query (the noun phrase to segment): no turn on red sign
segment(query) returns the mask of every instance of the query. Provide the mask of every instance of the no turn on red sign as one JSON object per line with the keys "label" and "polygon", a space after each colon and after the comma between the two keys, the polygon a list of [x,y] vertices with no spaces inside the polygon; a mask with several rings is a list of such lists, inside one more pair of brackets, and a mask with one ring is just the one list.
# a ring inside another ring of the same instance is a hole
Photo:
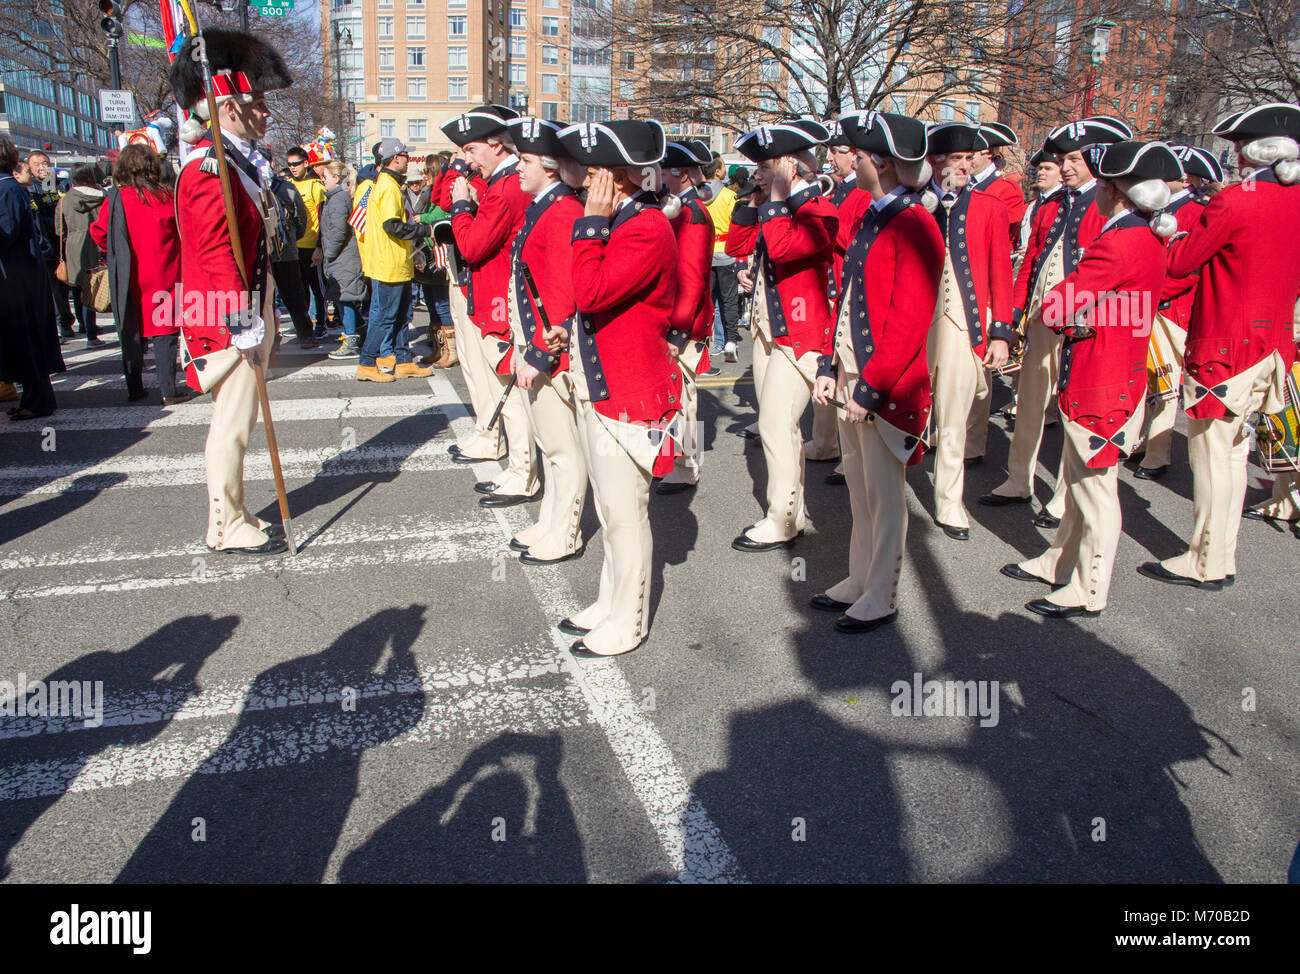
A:
{"label": "no turn on red sign", "polygon": [[125,90],[101,89],[99,92],[100,120],[108,124],[130,124],[136,120],[136,111],[133,93]]}

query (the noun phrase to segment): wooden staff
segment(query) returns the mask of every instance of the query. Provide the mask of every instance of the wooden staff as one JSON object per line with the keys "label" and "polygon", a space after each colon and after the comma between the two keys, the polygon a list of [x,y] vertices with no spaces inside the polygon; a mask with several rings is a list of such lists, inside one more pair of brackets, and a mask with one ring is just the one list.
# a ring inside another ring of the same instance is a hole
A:
{"label": "wooden staff", "polygon": [[[251,283],[245,262],[235,210],[229,171],[217,111],[211,68],[191,0],[180,0],[198,48],[203,74],[209,120],[212,130],[214,151],[223,197],[227,227],[231,240],[234,256],[246,293],[251,296]],[[286,541],[291,554],[296,556],[297,550],[269,401],[264,370],[261,364],[252,364],[257,386],[259,400]],[[274,327],[274,323],[264,323],[267,328]]]}

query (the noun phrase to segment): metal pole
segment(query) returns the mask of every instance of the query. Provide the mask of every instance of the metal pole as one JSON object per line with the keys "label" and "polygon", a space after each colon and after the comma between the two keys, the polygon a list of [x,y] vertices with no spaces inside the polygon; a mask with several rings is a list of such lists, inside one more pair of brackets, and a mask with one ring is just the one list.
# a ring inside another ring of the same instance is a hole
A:
{"label": "metal pole", "polygon": [[[114,90],[121,90],[121,72],[117,37],[108,37],[111,85]],[[115,133],[124,132],[124,126],[120,123],[114,123],[111,130]]]}
{"label": "metal pole", "polygon": [[240,26],[241,30],[247,31],[249,28],[249,0],[237,0],[239,12]]}

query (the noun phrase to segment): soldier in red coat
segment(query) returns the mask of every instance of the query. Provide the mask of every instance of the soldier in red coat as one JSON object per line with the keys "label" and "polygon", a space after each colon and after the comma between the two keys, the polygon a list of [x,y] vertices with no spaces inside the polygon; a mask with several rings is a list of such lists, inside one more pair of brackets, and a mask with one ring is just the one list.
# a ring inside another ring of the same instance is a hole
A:
{"label": "soldier in red coat", "polygon": [[647,514],[651,479],[671,469],[682,393],[682,373],[666,341],[676,300],[677,256],[673,229],[659,207],[656,169],[666,149],[663,128],[654,121],[621,120],[568,126],[559,135],[570,157],[588,167],[586,214],[574,223],[572,275],[577,318],[569,365],[581,411],[579,433],[604,534],[604,558],[597,601],[559,624],[562,631],[582,637],[571,647],[575,655],[613,656],[635,650],[648,634],[653,543]]}
{"label": "soldier in red coat", "polygon": [[1181,177],[1179,161],[1166,144],[1124,141],[1098,150],[1096,204],[1106,223],[1074,271],[1045,297],[1040,314],[1044,325],[1063,334],[1058,402],[1065,428],[1063,466],[1067,489],[1065,511],[1051,546],[1041,556],[1001,569],[1009,577],[1053,585],[1050,595],[1028,602],[1025,608],[1053,619],[1097,614],[1105,608],[1122,526],[1117,471],[1122,457],[1133,450],[1141,430],[1146,392],[1146,355],[1152,321],[1165,276],[1166,256],[1164,240],[1176,230],[1175,218],[1161,212],[1170,195],[1166,182]]}
{"label": "soldier in red coat", "polygon": [[751,319],[754,336],[753,372],[759,412],[758,427],[767,464],[767,514],[733,541],[732,547],[742,551],[764,551],[786,544],[804,531],[807,517],[804,501],[804,470],[800,421],[811,397],[819,357],[830,351],[832,323],[827,290],[839,217],[833,204],[820,194],[813,149],[830,137],[826,127],[813,119],[800,119],[747,132],[736,141],[736,150],[759,165],[754,178],[767,200],[759,206],[751,204],[734,209],[726,253],[740,258],[753,251],[754,299]]}
{"label": "soldier in red coat", "polygon": [[993,157],[995,151],[1003,147],[1018,145],[1018,139],[1012,129],[1001,123],[985,123],[979,127],[985,146],[972,152],[970,181],[971,189],[987,193],[996,197],[1005,205],[1008,224],[1008,240],[1014,246],[1018,241],[1021,220],[1028,206],[1024,193],[1020,185],[1002,174]]}
{"label": "soldier in red coat", "polygon": [[683,384],[682,407],[683,450],[671,471],[663,477],[656,489],[661,495],[687,491],[699,483],[701,442],[697,421],[698,401],[697,376],[711,373],[708,347],[713,327],[713,306],[711,288],[714,229],[711,217],[698,196],[696,181],[704,181],[701,167],[713,161],[709,147],[699,139],[667,143],[662,168],[663,187],[669,195],[665,197],[665,206],[678,210],[675,214],[665,209],[674,231],[678,256],[676,300],[667,339],[682,369]]}
{"label": "soldier in red coat", "polygon": [[[511,247],[532,199],[519,187],[517,160],[507,135],[505,111],[493,106],[482,106],[444,123],[441,130],[461,148],[487,181],[481,197],[463,177],[451,184],[451,222],[457,248],[468,268],[467,312],[479,331],[470,337],[469,355],[478,355],[477,379],[491,392],[483,398],[494,406],[507,389],[512,371],[512,344],[508,305]],[[525,502],[537,493],[539,482],[533,438],[521,388],[511,388],[499,418],[508,444],[505,469],[490,482],[481,482],[491,490],[478,501],[484,507],[509,506]],[[457,449],[453,461],[470,465],[489,458]]]}
{"label": "soldier in red coat", "polygon": [[940,199],[935,215],[946,249],[940,288],[927,343],[927,356],[934,401],[936,452],[934,472],[935,520],[950,539],[969,540],[969,519],[963,500],[967,429],[978,391],[988,392],[985,369],[1005,365],[1015,333],[1012,324],[1011,239],[1003,232],[1007,209],[997,197],[969,187],[969,168],[974,152],[986,144],[979,128],[959,123],[934,126],[929,133],[928,160],[935,176],[930,189]]}
{"label": "soldier in red coat", "polygon": [[[1167,276],[1152,330],[1149,358],[1163,373],[1156,377],[1156,387],[1148,390],[1153,402],[1148,411],[1148,427],[1141,464],[1134,475],[1136,479],[1160,479],[1167,471],[1171,456],[1171,444],[1181,383],[1187,330],[1199,275],[1195,273],[1182,277]],[[1192,172],[1221,184],[1224,175],[1217,161],[1205,150],[1184,146],[1173,146],[1172,150],[1182,163],[1186,176],[1170,184],[1171,198],[1164,210],[1176,217],[1179,232],[1188,232],[1198,224],[1205,205],[1191,193],[1189,183]]]}
{"label": "soldier in red coat", "polygon": [[[242,274],[228,228],[223,188],[209,131],[199,137],[178,178],[176,208],[181,245],[182,359],[190,387],[213,396],[212,420],[205,448],[210,511],[206,542],[211,550],[270,555],[287,549],[283,528],[261,520],[244,506],[243,461],[259,407],[255,366],[266,364],[275,335],[272,290],[267,278],[272,249],[295,244],[280,238],[270,193],[272,170],[254,144],[265,135],[270,116],[264,92],[289,86],[293,82],[278,52],[261,40],[242,31],[208,28],[201,35],[213,76],[219,126],[224,146],[243,264]],[[199,119],[209,122],[201,65],[188,39],[171,67],[170,83],[177,102]]]}
{"label": "soldier in red coat", "polygon": [[[857,223],[871,201],[871,195],[858,185],[856,173],[856,152],[843,133],[837,119],[825,123],[831,136],[827,143],[829,159],[837,181],[829,197],[839,215],[832,267],[833,277],[831,297],[835,298],[840,291],[844,258],[856,230]],[[837,413],[834,406],[813,404],[812,438],[803,445],[804,459],[819,462],[838,460],[840,456]],[[827,478],[827,482],[836,485],[844,485],[842,463]]]}
{"label": "soldier in red coat", "polygon": [[[576,311],[571,270],[573,225],[584,213],[575,190],[560,180],[561,158],[568,156],[559,138],[560,124],[536,118],[517,118],[507,122],[508,133],[520,157],[518,168],[520,187],[532,200],[512,247],[508,303],[514,344],[513,367],[545,469],[544,493],[536,522],[515,535],[510,546],[521,551],[520,561],[531,566],[570,559],[581,551],[581,521],[589,477],[578,433],[579,407],[569,366],[567,335],[572,333]],[[530,294],[529,275],[537,289],[539,302]]]}
{"label": "soldier in red coat", "polygon": [[[1026,344],[1018,380],[1017,417],[1008,459],[1008,478],[992,492],[979,498],[981,504],[997,506],[1030,502],[1049,401],[1057,386],[1061,336],[1042,325],[1039,313],[1043,296],[1074,270],[1083,253],[1100,230],[1103,221],[1094,203],[1096,181],[1081,152],[1088,145],[1118,142],[1131,137],[1131,130],[1116,121],[1090,118],[1058,127],[1049,135],[1044,148],[1058,157],[1066,189],[1056,206],[1042,206],[1013,293],[1013,323],[1026,314]],[[1044,528],[1055,528],[1064,509],[1064,483],[1059,469],[1054,493],[1033,523]]]}
{"label": "soldier in red coat", "polygon": [[857,151],[859,184],[873,196],[846,257],[832,350],[821,358],[815,392],[817,402],[842,402],[840,437],[853,517],[848,576],[811,600],[815,609],[841,613],[834,626],[842,632],[863,633],[893,622],[907,526],[906,466],[921,461],[922,435],[930,418],[931,392],[925,349],[944,260],[944,240],[917,192],[930,178],[925,124],[903,116],[864,111],[843,116],[839,122]]}
{"label": "soldier in red coat", "polygon": [[1213,133],[1235,143],[1243,181],[1215,193],[1194,230],[1171,245],[1170,274],[1181,277],[1199,270],[1200,278],[1188,328],[1182,395],[1188,417],[1188,452],[1194,478],[1192,539],[1187,553],[1139,568],[1144,575],[1171,583],[1218,590],[1236,575],[1236,543],[1246,488],[1249,441],[1245,428],[1246,416],[1259,409],[1271,414],[1283,408],[1285,378],[1296,358],[1294,323],[1296,297],[1300,290],[1300,251],[1279,236],[1279,228],[1300,227],[1300,107],[1274,102],[1232,115],[1218,123]]}

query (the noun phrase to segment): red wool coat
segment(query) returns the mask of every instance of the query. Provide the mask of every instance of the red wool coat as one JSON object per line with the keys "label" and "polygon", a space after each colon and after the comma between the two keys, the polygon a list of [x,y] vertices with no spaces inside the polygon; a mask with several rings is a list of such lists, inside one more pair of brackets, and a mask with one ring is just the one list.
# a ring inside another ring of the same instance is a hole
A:
{"label": "red wool coat", "polygon": [[[944,259],[944,245],[934,218],[924,209],[917,194],[908,192],[890,198],[879,210],[867,210],[845,260],[845,288],[838,313],[846,315],[856,361],[852,364],[859,377],[851,394],[855,402],[916,439],[908,464],[919,463],[923,452],[920,437],[927,424],[933,399],[926,355],[926,343],[933,316]],[[819,375],[837,376],[834,351],[820,358]]]}
{"label": "red wool coat", "polygon": [[1079,257],[1099,234],[1104,221],[1094,203],[1095,186],[1073,200],[1067,211],[1065,203],[1069,190],[1064,189],[1043,202],[1035,219],[1034,228],[1013,292],[1013,308],[1022,311],[1027,310],[1030,297],[1039,274],[1046,265],[1046,259],[1058,238],[1066,237],[1064,266],[1067,275],[1077,267]]}
{"label": "red wool coat", "polygon": [[574,190],[562,183],[556,183],[541,199],[530,204],[525,214],[524,222],[512,246],[512,284],[517,305],[523,318],[524,331],[532,340],[524,354],[525,360],[536,369],[553,375],[569,368],[569,353],[567,349],[556,355],[547,350],[544,338],[544,325],[528,292],[522,271],[523,265],[529,269],[538,288],[547,318],[553,326],[564,325],[576,314],[572,273],[572,232],[575,221],[583,216],[583,208]]}
{"label": "red wool coat", "polygon": [[[513,165],[494,174],[481,194],[477,205],[468,200],[453,204],[450,212],[455,243],[470,271],[470,282],[467,292],[469,316],[485,336],[496,336],[508,342],[510,333],[507,298],[510,274],[511,246],[533,199],[520,188],[517,170]],[[505,354],[497,368],[498,374],[509,374],[511,367],[510,354]]]}
{"label": "red wool coat", "polygon": [[1005,205],[1008,224],[1008,243],[1018,243],[1020,224],[1028,205],[1021,188],[1018,184],[999,172],[994,178],[974,188],[980,191],[985,192],[999,199]]}
{"label": "red wool coat", "polygon": [[[1146,364],[1151,324],[1165,278],[1166,248],[1142,216],[1130,212],[1090,244],[1078,267],[1045,296],[1043,324],[1066,335],[1061,355],[1058,403],[1062,416],[1092,433],[1088,450],[1082,451],[1090,468],[1114,467],[1135,445],[1138,433],[1129,420],[1139,421],[1147,387]],[[1081,325],[1093,330],[1090,337],[1073,338],[1070,332]]]}
{"label": "red wool coat", "polygon": [[[827,285],[838,225],[838,212],[816,185],[804,188],[786,200],[765,203],[760,207],[738,208],[732,219],[732,238],[738,226],[744,231],[739,238],[746,243],[754,239],[746,229],[757,221],[760,233],[752,247],[755,258],[752,272],[756,281],[758,267],[762,266],[768,289],[766,295],[755,295],[755,300],[766,300],[774,343],[792,349],[797,360],[805,354],[822,355],[831,351],[833,323]],[[729,236],[728,254],[733,245]]]}
{"label": "red wool coat", "polygon": [[666,338],[676,297],[678,258],[673,230],[651,194],[642,193],[619,209],[611,221],[599,216],[582,217],[574,223],[572,277],[580,325],[572,341],[573,354],[581,354],[590,398],[599,414],[621,421],[648,423],[670,419],[681,407],[682,373],[668,352]]}
{"label": "red wool coat", "polygon": [[952,261],[972,348],[982,358],[989,338],[1000,338],[1014,345],[1015,333],[1012,324],[1012,280],[1010,239],[1002,231],[1007,209],[999,199],[987,193],[976,190],[960,192],[950,211],[940,205],[933,214]]}
{"label": "red wool coat", "polygon": [[[1199,272],[1182,277],[1175,277],[1167,274],[1160,298],[1159,312],[1183,330],[1187,330],[1195,297],[1196,286],[1199,280]],[[1190,232],[1199,222],[1205,206],[1187,194],[1166,207],[1166,212],[1174,214],[1177,220],[1179,232]],[[1170,262],[1175,251],[1171,249],[1167,251]]]}
{"label": "red wool coat", "polygon": [[[681,211],[671,223],[677,246],[677,292],[666,340],[683,349],[689,341],[708,342],[713,330],[713,307],[711,291],[711,278],[714,235],[712,219],[691,189],[682,196],[683,202]],[[710,368],[707,347],[699,360],[698,371],[706,371]]]}
{"label": "red wool coat", "polygon": [[859,187],[854,176],[850,176],[838,183],[830,197],[831,201],[836,207],[839,220],[837,228],[832,267],[836,296],[842,290],[842,273],[845,256],[856,232],[858,221],[870,205],[872,198],[870,193]]}
{"label": "red wool coat", "polygon": [[1188,414],[1200,419],[1223,418],[1228,410],[1212,392],[1222,382],[1246,371],[1277,350],[1289,370],[1297,355],[1292,333],[1294,309],[1300,286],[1300,252],[1285,236],[1285,231],[1300,225],[1300,185],[1279,185],[1271,169],[1264,169],[1250,180],[1228,186],[1212,197],[1195,229],[1185,238],[1172,242],[1168,273],[1181,277],[1200,270],[1200,278],[1189,322],[1184,371],[1212,393],[1187,406]]}
{"label": "red wool coat", "polygon": [[[214,157],[200,150],[211,148],[212,142],[206,138],[199,142],[180,173],[176,193],[176,212],[180,241],[181,281],[183,296],[181,331],[192,359],[186,367],[187,383],[196,390],[201,389],[197,373],[205,368],[205,356],[231,346],[229,327],[232,317],[251,308],[250,286],[259,301],[267,282],[265,228],[260,204],[251,197],[243,179],[237,174],[238,161],[227,148],[234,206],[244,263],[252,281],[248,287],[241,278],[227,226],[224,199]],[[275,322],[267,322],[266,328],[275,328]],[[250,309],[260,314],[259,305]]]}
{"label": "red wool coat", "polygon": [[[132,252],[128,307],[140,311],[143,337],[177,333],[180,319],[175,313],[176,286],[181,280],[181,245],[177,225],[174,198],[170,192],[162,200],[149,193],[140,193],[131,187],[118,191]],[[103,205],[90,229],[90,236],[102,251],[108,248],[110,205]]]}

